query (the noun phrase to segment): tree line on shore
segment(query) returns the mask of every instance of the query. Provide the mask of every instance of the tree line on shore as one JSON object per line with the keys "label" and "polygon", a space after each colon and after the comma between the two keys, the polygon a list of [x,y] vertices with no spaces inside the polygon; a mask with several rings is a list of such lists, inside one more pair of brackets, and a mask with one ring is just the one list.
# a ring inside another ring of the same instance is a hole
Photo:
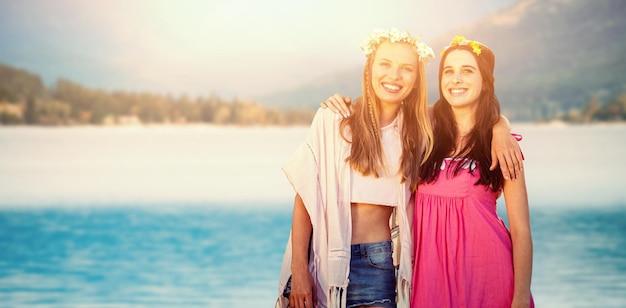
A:
{"label": "tree line on shore", "polygon": [[[222,125],[309,125],[315,112],[314,108],[306,108],[278,109],[265,107],[257,102],[235,99],[228,101],[215,96],[191,98],[185,96],[177,97],[148,93],[140,93],[92,89],[66,79],[60,79],[50,88],[45,87],[40,77],[27,71],[0,64],[0,125],[24,124],[29,125],[83,125],[170,124],[204,123]],[[557,120],[572,123],[588,123],[626,120],[626,92],[602,104],[598,97],[594,97],[581,108],[560,111],[554,118],[536,120],[540,122]]]}
{"label": "tree line on shore", "polygon": [[228,101],[216,96],[191,98],[184,96],[177,97],[148,93],[137,93],[121,91],[108,91],[88,88],[70,80],[60,79],[50,88],[45,87],[40,76],[23,70],[0,64],[0,124],[53,125],[82,125],[157,124],[174,124],[201,123],[227,125],[308,125],[311,121],[315,110],[301,108],[283,109],[267,108],[253,101],[236,99]]}
{"label": "tree line on shore", "polygon": [[624,93],[610,100],[606,103],[602,104],[597,96],[592,97],[591,100],[580,109],[574,108],[571,109],[566,112],[559,112],[552,120],[558,120],[570,123],[577,123],[584,124],[596,122],[621,122],[626,121],[626,93]]}

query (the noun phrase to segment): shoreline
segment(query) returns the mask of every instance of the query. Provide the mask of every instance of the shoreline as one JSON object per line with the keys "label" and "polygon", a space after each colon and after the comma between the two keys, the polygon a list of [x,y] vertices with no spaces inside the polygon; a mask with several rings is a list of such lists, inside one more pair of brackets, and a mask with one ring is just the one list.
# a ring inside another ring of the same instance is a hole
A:
{"label": "shoreline", "polygon": [[[153,124],[104,125],[87,124],[65,125],[27,125],[23,124],[11,125],[0,125],[0,129],[25,128],[53,129],[66,128],[110,128],[114,129],[125,128],[138,128],[142,129],[159,128],[259,128],[263,129],[268,128],[298,128],[309,127],[309,124],[302,124],[280,125],[271,124],[265,125],[261,124],[251,125],[223,124],[203,123],[172,124],[161,123]],[[560,121],[539,122],[519,121],[521,122],[511,121],[511,126],[536,126],[559,127],[579,127],[602,126],[613,126],[617,127],[626,126],[626,121],[604,122],[576,123]]]}

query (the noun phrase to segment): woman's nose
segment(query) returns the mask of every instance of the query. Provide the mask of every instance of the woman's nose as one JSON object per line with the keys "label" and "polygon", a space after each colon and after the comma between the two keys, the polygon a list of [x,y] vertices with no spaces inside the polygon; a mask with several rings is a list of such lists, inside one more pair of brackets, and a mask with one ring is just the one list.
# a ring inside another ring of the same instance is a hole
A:
{"label": "woman's nose", "polygon": [[400,74],[399,69],[391,69],[389,72],[388,76],[394,80],[400,79],[399,78]]}
{"label": "woman's nose", "polygon": [[460,75],[460,74],[456,73],[458,74],[454,74],[453,79],[454,80],[452,80],[454,84],[458,84],[462,83],[462,79]]}

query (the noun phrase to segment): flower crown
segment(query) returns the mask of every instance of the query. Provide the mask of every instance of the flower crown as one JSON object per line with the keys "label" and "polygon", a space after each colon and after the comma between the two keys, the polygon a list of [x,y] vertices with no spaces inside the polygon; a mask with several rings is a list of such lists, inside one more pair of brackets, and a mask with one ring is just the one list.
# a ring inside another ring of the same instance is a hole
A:
{"label": "flower crown", "polygon": [[473,40],[468,40],[464,37],[462,36],[456,35],[450,44],[441,51],[441,55],[443,55],[447,49],[456,46],[468,45],[472,48],[472,52],[476,54],[479,57],[482,51],[480,45],[482,45],[478,42]]}
{"label": "flower crown", "polygon": [[430,58],[434,58],[434,53],[431,47],[424,43],[419,41],[419,37],[412,37],[408,31],[401,32],[393,27],[392,29],[386,30],[376,29],[369,33],[368,38],[361,44],[361,48],[365,54],[367,56],[374,52],[381,42],[387,40],[392,43],[403,42],[409,43],[415,47],[419,57],[419,61],[428,64]]}

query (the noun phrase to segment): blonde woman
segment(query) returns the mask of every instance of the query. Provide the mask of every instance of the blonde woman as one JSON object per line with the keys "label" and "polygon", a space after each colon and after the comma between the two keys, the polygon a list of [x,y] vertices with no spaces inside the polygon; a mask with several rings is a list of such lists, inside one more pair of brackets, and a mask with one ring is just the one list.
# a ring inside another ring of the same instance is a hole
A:
{"label": "blonde woman", "polygon": [[313,121],[307,138],[283,168],[296,193],[293,212],[292,228],[281,271],[276,307],[408,307],[412,267],[411,258],[412,246],[409,199],[416,186],[420,165],[432,149],[432,133],[428,112],[424,63],[434,56],[431,48],[406,32],[391,29],[373,31],[362,46],[366,59],[362,82],[363,86],[362,103],[356,106],[352,115],[345,118],[325,109],[319,109]]}

